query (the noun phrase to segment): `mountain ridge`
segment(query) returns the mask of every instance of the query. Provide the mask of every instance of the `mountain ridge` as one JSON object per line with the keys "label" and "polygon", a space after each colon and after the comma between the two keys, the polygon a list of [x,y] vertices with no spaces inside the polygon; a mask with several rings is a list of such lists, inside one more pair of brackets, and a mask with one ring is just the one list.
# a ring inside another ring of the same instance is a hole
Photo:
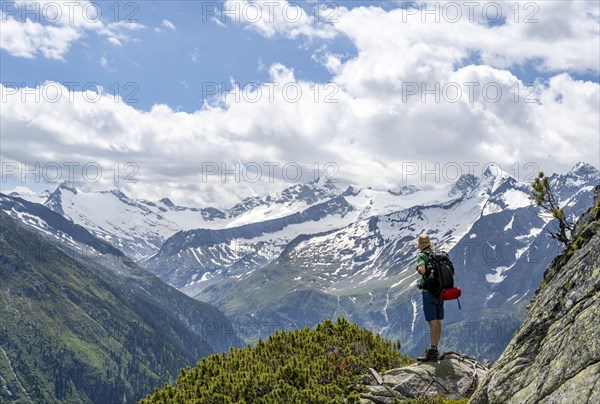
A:
{"label": "mountain ridge", "polygon": [[[237,226],[231,221],[226,226],[182,231],[162,244],[170,254],[155,254],[139,263],[191,296],[217,305],[240,324],[252,324],[264,320],[286,327],[292,324],[302,327],[341,313],[391,338],[407,339],[406,348],[417,354],[425,338],[421,333],[420,297],[414,287],[417,277],[410,266],[414,256],[414,238],[421,232],[429,232],[439,249],[447,249],[459,266],[457,279],[476,307],[484,309],[477,314],[467,304],[462,312],[448,311],[448,330],[453,330],[446,340],[462,351],[466,342],[457,337],[473,320],[484,334],[498,328],[502,342],[486,341],[483,334],[475,337],[482,346],[475,354],[482,359],[498,357],[501,346],[510,340],[510,332],[518,326],[526,304],[550,259],[559,253],[559,245],[545,235],[553,225],[550,216],[538,213],[529,200],[529,185],[494,167],[489,167],[480,178],[464,174],[456,182],[437,189],[418,189],[412,187],[394,192],[349,187],[336,197],[346,207],[341,210],[327,210],[331,197],[308,207],[322,218],[291,224],[287,223],[297,212],[262,221],[264,210],[250,210],[247,217],[257,221]],[[594,166],[578,163],[569,173],[550,177],[568,216],[577,217],[591,201],[593,185],[600,182],[600,174]],[[276,232],[265,232],[269,220],[279,224]],[[295,314],[293,307],[307,308]],[[487,324],[490,318],[494,319],[491,330]],[[501,309],[503,304],[510,304],[510,309]],[[255,342],[256,334],[246,339]],[[275,210],[278,216],[286,209]]]}
{"label": "mountain ridge", "polygon": [[175,376],[182,364],[192,364],[200,357],[241,345],[232,325],[221,312],[209,305],[189,298],[146,272],[107,242],[97,239],[84,229],[41,205],[28,202],[22,199],[0,195],[0,279],[0,338],[1,343],[0,377],[3,381],[0,401],[31,400],[42,402],[117,402],[136,399],[166,378]]}

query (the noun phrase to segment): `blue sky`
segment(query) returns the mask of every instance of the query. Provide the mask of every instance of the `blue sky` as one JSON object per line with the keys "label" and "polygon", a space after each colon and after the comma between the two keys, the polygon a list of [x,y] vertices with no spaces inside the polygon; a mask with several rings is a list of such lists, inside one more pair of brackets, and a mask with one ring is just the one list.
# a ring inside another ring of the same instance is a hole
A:
{"label": "blue sky", "polygon": [[[110,44],[106,37],[90,32],[81,40],[74,42],[62,60],[14,57],[3,51],[0,64],[2,82],[30,86],[49,80],[63,83],[77,82],[76,89],[90,83],[98,83],[108,92],[122,94],[126,102],[139,109],[148,110],[153,104],[166,104],[175,109],[192,112],[200,108],[206,94],[212,87],[211,83],[224,83],[227,89],[231,89],[231,78],[243,85],[253,82],[264,82],[270,79],[266,67],[278,62],[294,68],[297,79],[326,82],[332,79],[332,74],[315,58],[324,47],[349,59],[356,56],[356,48],[348,38],[342,36],[331,40],[277,37],[266,37],[244,25],[235,22],[235,17],[219,15],[227,6],[215,1],[172,1],[120,2],[118,8],[112,0],[94,3],[102,8],[102,21],[106,23],[117,21],[129,22],[135,20],[146,27],[133,33],[128,43],[118,47]],[[555,71],[540,71],[532,61],[508,67],[508,70],[527,83],[547,79]],[[398,2],[344,1],[343,6],[349,8],[373,5],[386,9],[399,8]],[[576,72],[578,78],[598,82],[598,72]],[[463,65],[481,62],[477,53],[464,60]],[[299,2],[308,13],[314,13],[314,4]],[[226,21],[225,26],[214,23],[213,16]],[[164,20],[171,22],[175,29],[170,29],[163,25]],[[50,25],[41,11],[40,22]],[[323,19],[330,15],[335,18],[336,12],[332,11],[328,15],[324,10]],[[22,11],[15,16],[23,18]]]}
{"label": "blue sky", "polygon": [[[147,111],[153,104],[164,103],[175,109],[191,112],[200,108],[203,100],[203,83],[225,83],[228,89],[232,78],[243,85],[252,82],[262,82],[269,79],[266,67],[278,62],[294,68],[298,78],[325,82],[331,79],[331,73],[321,64],[313,59],[315,52],[326,43],[328,49],[354,57],[356,50],[348,39],[342,37],[327,41],[302,38],[294,40],[283,37],[268,38],[242,24],[236,24],[234,18],[220,15],[219,20],[226,19],[226,26],[219,25],[211,18],[225,7],[220,2],[182,1],[159,1],[137,2],[137,8],[131,7],[131,2],[121,2],[118,13],[113,1],[97,2],[102,8],[102,20],[110,24],[118,14],[119,21],[137,20],[147,28],[134,32],[129,42],[123,46],[110,45],[106,37],[90,32],[80,41],[74,42],[62,60],[39,58],[31,59],[16,57],[2,53],[2,83],[25,83],[28,87],[47,80],[62,82],[98,83],[112,93],[118,90],[126,97],[125,101]],[[218,11],[213,13],[206,3],[218,4]],[[174,30],[165,27],[162,20],[168,20],[175,26]],[[353,7],[368,2],[347,2]],[[130,82],[136,83],[138,87],[124,88]],[[100,62],[103,58],[108,62],[104,67]],[[42,16],[41,22],[48,25]],[[310,12],[311,8],[301,4]]]}
{"label": "blue sky", "polygon": [[[118,187],[135,196],[157,199],[166,195],[183,204],[230,204],[247,195],[261,194],[290,185],[282,181],[254,183],[199,182],[203,162],[235,164],[279,162],[282,166],[293,161],[308,172],[313,164],[335,163],[344,182],[384,189],[402,186],[402,169],[407,162],[434,165],[494,162],[505,169],[530,163],[549,172],[564,172],[581,160],[600,166],[600,124],[597,111],[600,107],[600,7],[598,2],[479,2],[471,20],[466,2],[455,2],[461,9],[461,18],[451,21],[445,11],[447,2],[427,2],[428,11],[415,9],[413,2],[334,1],[315,18],[315,7],[325,7],[325,2],[276,0],[272,15],[266,0],[257,2],[263,18],[255,21],[247,14],[221,16],[220,11],[237,3],[231,0],[226,3],[210,1],[95,2],[101,6],[101,20],[82,19],[81,8],[75,10],[72,22],[63,7],[62,20],[52,22],[41,12],[26,15],[11,1],[2,1],[0,77],[3,92],[1,125],[2,161],[30,164],[68,161],[139,164],[142,182],[135,184],[77,184],[86,187]],[[205,91],[224,82],[226,92],[232,90],[231,79],[241,84],[295,85],[303,90],[301,102],[292,102],[278,92],[274,100],[235,100],[203,107]],[[30,88],[45,82],[71,84],[59,102],[22,102],[24,92],[13,89],[14,84]],[[436,100],[422,93],[438,84],[445,91],[447,84],[459,83],[463,92],[458,101]],[[84,86],[95,83],[103,87],[106,96],[96,103],[80,100]],[[503,94],[491,103],[480,91],[489,83]],[[21,184],[13,179],[2,187],[52,188],[55,184]],[[496,10],[500,5],[503,16],[496,23],[487,19],[483,9]],[[539,83],[534,103],[523,102],[531,82]],[[283,18],[283,8],[297,12],[302,7],[299,22]],[[477,83],[475,99],[467,99],[465,83]],[[46,7],[59,1],[29,2],[28,7]],[[408,97],[406,84],[420,86],[418,94]],[[335,87],[333,104],[327,97],[329,82]],[[236,1],[247,12],[253,11],[247,0]],[[414,139],[429,139],[429,147]],[[89,2],[81,0],[78,7],[89,7]],[[110,102],[116,92],[123,98]]]}

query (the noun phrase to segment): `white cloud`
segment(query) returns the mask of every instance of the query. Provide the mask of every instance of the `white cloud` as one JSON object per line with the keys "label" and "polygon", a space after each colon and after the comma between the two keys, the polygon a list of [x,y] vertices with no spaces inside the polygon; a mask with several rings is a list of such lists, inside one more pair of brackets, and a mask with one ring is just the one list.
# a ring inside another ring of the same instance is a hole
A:
{"label": "white cloud", "polygon": [[109,37],[108,39],[107,37],[107,41],[113,45],[118,46],[122,46],[122,45],[121,41],[117,38],[113,37]]}
{"label": "white cloud", "polygon": [[201,52],[200,51],[198,48],[194,48],[191,53],[190,56],[192,62],[197,63],[200,61]]}
{"label": "white cloud", "polygon": [[[512,24],[491,28],[480,23],[424,24],[418,20],[402,24],[403,11],[367,7],[339,12],[336,34],[348,36],[358,50],[352,59],[324,52],[318,56],[334,75],[330,84],[299,81],[293,69],[278,63],[268,67],[271,81],[259,89],[236,89],[226,97],[224,108],[207,105],[194,113],[178,112],[164,105],[156,105],[149,111],[139,111],[108,95],[95,103],[83,101],[79,92],[70,103],[67,91],[59,102],[22,103],[21,94],[7,95],[1,122],[3,137],[3,161],[100,161],[106,168],[115,162],[136,162],[140,167],[138,184],[127,184],[132,195],[157,199],[167,194],[180,203],[226,206],[247,195],[285,185],[283,181],[235,184],[231,177],[223,184],[217,175],[202,181],[202,162],[226,163],[229,169],[236,163],[298,162],[309,175],[313,164],[333,162],[340,166],[336,178],[364,186],[390,188],[400,184],[406,162],[427,162],[429,168],[455,162],[466,169],[465,162],[496,162],[509,172],[516,162],[522,171],[529,161],[549,172],[566,170],[579,160],[600,165],[598,143],[600,85],[572,78],[571,71],[598,71],[598,38],[586,15],[597,15],[595,6],[587,3],[591,10],[585,11],[579,2],[561,3],[567,20],[561,27],[569,27],[563,38],[544,22],[544,15],[550,21],[559,12],[551,5],[538,13],[540,24],[523,27]],[[538,83],[538,94],[533,94],[505,66],[533,58],[541,69],[557,70],[546,83]],[[431,95],[411,94],[406,85],[413,84],[432,89],[439,83],[439,102]],[[480,53],[482,62],[464,63],[472,53]],[[280,29],[263,26],[263,31],[290,36]],[[299,88],[303,96],[297,103],[289,100]],[[190,57],[198,62],[199,50],[194,49]],[[461,97],[453,97],[457,87],[462,91]],[[494,91],[500,89],[502,93],[496,101]],[[525,102],[529,96],[537,102]]]}
{"label": "white cloud", "polygon": [[166,19],[163,19],[162,23],[163,24],[161,25],[170,30],[175,31],[176,29],[175,25],[170,21]]}
{"label": "white cloud", "polygon": [[45,26],[30,20],[23,22],[16,21],[12,16],[5,16],[0,12],[1,25],[0,48],[6,50],[10,55],[27,58],[34,58],[38,53],[47,58],[61,60],[63,59],[63,55],[69,50],[71,43],[82,37],[83,33],[82,31],[72,26]]}
{"label": "white cloud", "polygon": [[[403,105],[398,99],[379,100],[353,97],[343,90],[334,96],[340,102],[329,104],[313,102],[313,83],[298,82],[305,96],[297,103],[286,102],[278,91],[272,103],[265,95],[257,102],[248,102],[255,94],[248,93],[237,103],[232,93],[227,99],[227,109],[206,107],[194,113],[177,112],[163,105],[158,105],[148,112],[139,111],[107,95],[98,102],[85,102],[78,93],[71,104],[66,97],[58,103],[21,104],[19,95],[10,96],[3,107],[2,134],[19,133],[19,136],[3,135],[3,161],[100,161],[104,168],[116,162],[135,162],[140,166],[139,185],[128,184],[133,194],[146,196],[179,195],[183,204],[228,205],[258,190],[282,185],[283,181],[236,184],[231,177],[223,185],[219,176],[210,176],[208,182],[202,182],[202,162],[226,163],[230,170],[236,162],[264,164],[268,162],[298,163],[308,175],[314,162],[336,163],[340,170],[336,178],[366,186],[388,188],[400,183],[403,163],[427,161],[430,169],[434,163],[496,162],[507,168],[515,163],[537,162],[543,169],[564,170],[580,159],[593,163],[597,157],[597,111],[600,92],[598,85],[574,80],[567,75],[558,75],[541,90],[541,104],[514,104],[512,97],[497,103],[476,102],[471,104],[464,100],[455,104],[413,101]],[[507,86],[515,78],[497,69],[470,67],[457,72],[456,79],[485,80],[489,77]],[[281,65],[271,67],[272,81],[283,85],[297,82],[292,71]],[[114,186],[110,177],[101,186]],[[36,146],[22,149],[23,142]],[[320,94],[330,94],[322,86]],[[563,96],[560,102],[556,100],[559,93]]]}
{"label": "white cloud", "polygon": [[[109,43],[120,46],[130,38],[124,33],[144,28],[142,24],[122,22],[104,24],[100,18],[101,14],[97,8],[97,4],[87,1],[58,1],[43,0],[39,1],[23,1],[14,3],[15,8],[4,7],[0,15],[0,48],[5,50],[9,54],[17,57],[34,58],[39,55],[50,59],[63,60],[73,43],[86,36],[88,32],[94,32],[98,35],[106,36]],[[25,7],[29,10],[34,10],[34,13],[25,13]]]}
{"label": "white cloud", "polygon": [[106,57],[101,57],[100,62],[101,66],[106,67],[108,65],[108,61]]}
{"label": "white cloud", "polygon": [[[508,18],[503,26],[492,27],[476,22],[470,22],[467,11],[463,12],[463,18],[453,23],[441,13],[438,24],[430,15],[426,23],[422,22],[423,15],[413,15],[410,11],[398,9],[387,12],[377,7],[359,8],[339,12],[339,22],[334,26],[354,42],[363,53],[365,59],[374,56],[372,52],[381,52],[387,58],[396,57],[399,65],[396,71],[408,77],[411,72],[420,73],[418,64],[427,65],[431,73],[437,73],[438,69],[447,70],[447,65],[459,63],[471,53],[479,54],[484,64],[502,68],[530,61],[545,70],[600,70],[600,61],[596,53],[589,51],[600,47],[600,27],[598,23],[600,2],[547,2],[541,3],[521,2],[520,22],[516,22],[508,9],[513,3],[502,3],[505,9],[502,14]],[[523,8],[534,3],[538,8],[534,15],[538,23],[523,23],[526,14]],[[484,8],[486,3],[499,4],[499,2],[479,2],[479,14]],[[385,67],[388,63],[379,63],[378,71]]]}
{"label": "white cloud", "polygon": [[[278,1],[260,0],[256,1],[244,0],[226,0],[223,5],[225,13],[229,19],[237,23],[241,23],[267,37],[273,37],[277,35],[282,35],[293,39],[301,36],[311,39],[316,38],[331,39],[338,35],[332,24],[325,18],[315,18],[316,12],[311,15],[299,5],[283,0]],[[317,7],[316,4],[310,7]]]}
{"label": "white cloud", "polygon": [[37,193],[34,191],[26,187],[22,186],[17,186],[13,189],[10,189],[2,190],[2,193],[10,195],[12,193],[18,193],[20,197],[24,198],[28,200],[35,200]]}

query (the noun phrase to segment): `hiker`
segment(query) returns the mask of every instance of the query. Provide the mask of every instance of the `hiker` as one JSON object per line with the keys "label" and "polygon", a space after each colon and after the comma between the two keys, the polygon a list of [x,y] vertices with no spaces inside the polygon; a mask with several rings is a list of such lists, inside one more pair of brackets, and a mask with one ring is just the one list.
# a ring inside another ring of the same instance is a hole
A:
{"label": "hiker", "polygon": [[431,347],[426,353],[424,357],[416,358],[422,361],[433,361],[438,359],[438,345],[441,337],[442,329],[442,321],[444,318],[444,301],[439,297],[428,291],[426,287],[428,280],[426,274],[427,264],[429,260],[429,254],[433,253],[429,236],[426,234],[421,234],[418,239],[416,247],[420,250],[417,259],[417,265],[416,270],[422,277],[419,287],[422,292],[423,307],[425,318],[428,323],[430,330],[430,339]]}

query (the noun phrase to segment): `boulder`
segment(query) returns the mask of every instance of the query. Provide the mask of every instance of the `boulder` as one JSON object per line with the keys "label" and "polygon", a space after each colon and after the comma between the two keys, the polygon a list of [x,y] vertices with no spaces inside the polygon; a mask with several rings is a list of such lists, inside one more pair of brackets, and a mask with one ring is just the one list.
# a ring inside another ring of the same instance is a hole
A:
{"label": "boulder", "polygon": [[[391,404],[396,398],[401,400],[426,396],[438,396],[457,399],[470,396],[487,374],[488,369],[471,357],[452,352],[447,352],[442,355],[438,361],[417,363],[401,368],[389,370],[381,375],[381,383],[376,383],[369,385],[362,385],[361,402],[365,404]],[[360,380],[376,380],[377,376],[373,375],[369,378],[364,377]]]}

